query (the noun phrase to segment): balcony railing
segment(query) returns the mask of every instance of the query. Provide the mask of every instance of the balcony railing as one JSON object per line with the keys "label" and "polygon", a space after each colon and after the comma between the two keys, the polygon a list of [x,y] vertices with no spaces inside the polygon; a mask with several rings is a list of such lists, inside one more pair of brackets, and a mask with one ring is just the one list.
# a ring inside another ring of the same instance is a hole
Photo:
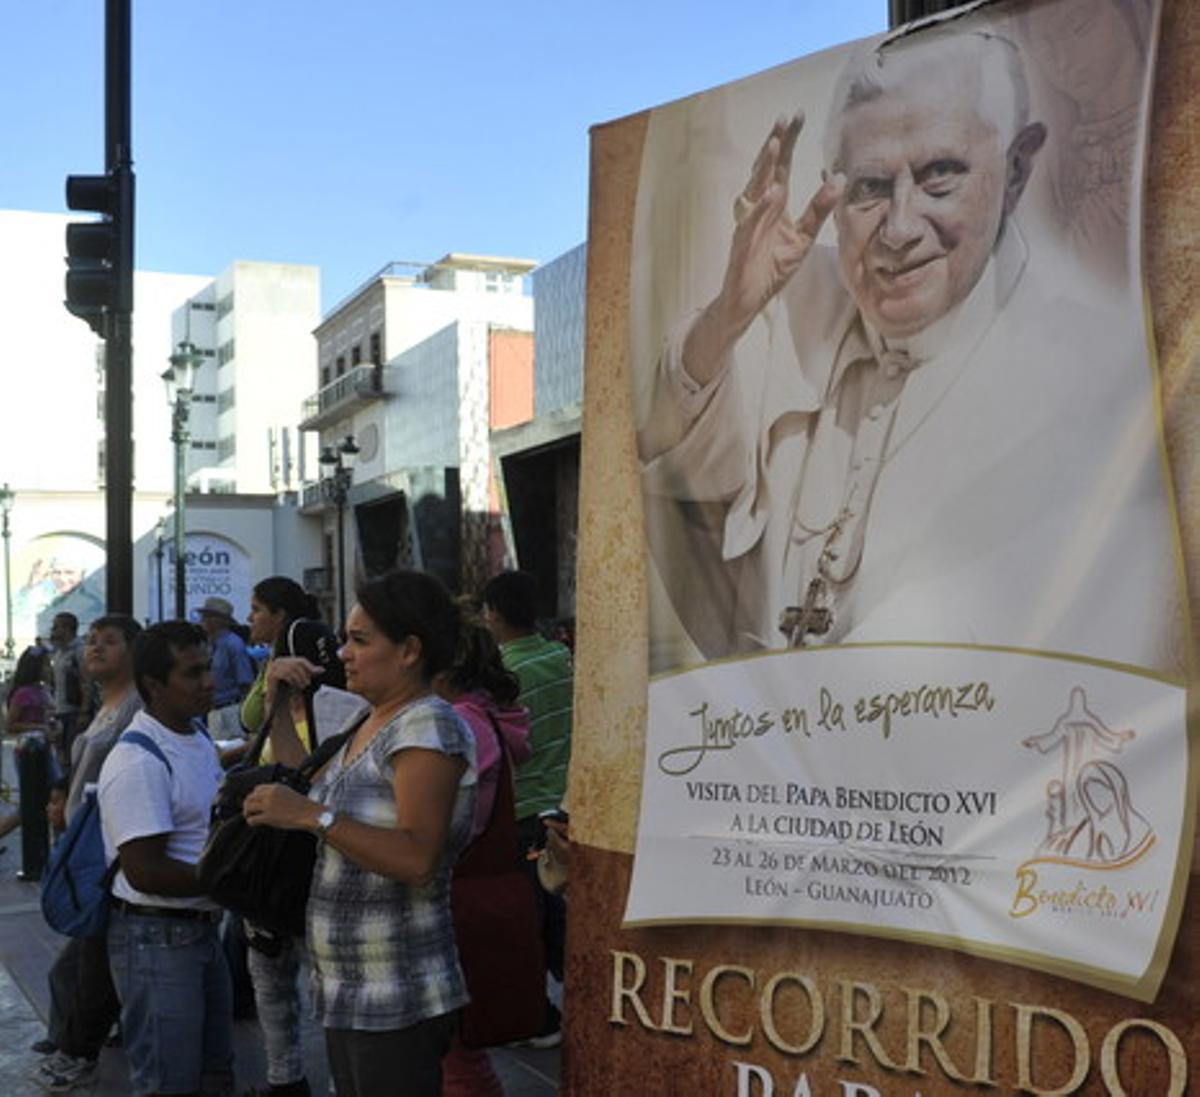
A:
{"label": "balcony railing", "polygon": [[311,567],[303,570],[303,587],[309,592],[316,595],[332,593],[333,589],[333,580],[332,569],[327,567]]}
{"label": "balcony railing", "polygon": [[300,429],[305,430],[318,430],[330,425],[365,404],[383,398],[382,367],[370,364],[366,364],[353,367],[343,375],[305,400],[302,406]]}
{"label": "balcony railing", "polygon": [[302,513],[311,514],[318,513],[324,509],[329,499],[329,492],[326,486],[327,480],[323,479],[303,483],[300,493],[300,509]]}

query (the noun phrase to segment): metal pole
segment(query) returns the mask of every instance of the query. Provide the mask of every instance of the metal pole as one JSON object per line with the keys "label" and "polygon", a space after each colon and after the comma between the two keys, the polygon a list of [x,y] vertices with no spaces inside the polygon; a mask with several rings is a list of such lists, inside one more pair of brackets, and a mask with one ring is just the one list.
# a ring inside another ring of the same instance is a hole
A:
{"label": "metal pole", "polygon": [[164,570],[163,566],[164,546],[161,530],[157,534],[156,548],[155,555],[156,559],[157,615],[156,619],[161,622],[164,618]]}
{"label": "metal pole", "polygon": [[344,510],[346,491],[342,481],[342,470],[340,466],[335,473],[336,480],[335,484],[337,511],[337,562],[338,599],[339,619],[337,623],[337,629],[344,628],[346,619],[345,580]]}
{"label": "metal pole", "polygon": [[10,542],[10,518],[11,492],[6,482],[3,489],[3,528],[5,588],[6,622],[5,656],[7,660],[13,660],[15,651],[14,646],[11,577]]}
{"label": "metal pole", "polygon": [[174,538],[175,616],[181,620],[186,619],[186,567],[184,491],[186,475],[186,443],[189,437],[186,426],[187,411],[182,404],[182,397],[177,397],[173,418],[172,442],[175,448],[174,513]]}
{"label": "metal pole", "polygon": [[106,598],[108,612],[132,613],[132,509],[133,473],[132,410],[132,327],[133,223],[130,88],[131,0],[106,0],[106,62],[105,135],[107,170],[128,177],[129,203],[121,218],[126,235],[119,245],[122,254],[119,258],[125,282],[118,307],[108,312],[105,325],[106,359],[105,423],[106,435]]}

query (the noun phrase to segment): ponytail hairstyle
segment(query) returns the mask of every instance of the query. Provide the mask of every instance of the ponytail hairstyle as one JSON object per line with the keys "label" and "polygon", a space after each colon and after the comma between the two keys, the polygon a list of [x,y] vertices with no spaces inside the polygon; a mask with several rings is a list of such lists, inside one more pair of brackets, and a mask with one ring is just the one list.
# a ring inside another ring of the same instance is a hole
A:
{"label": "ponytail hairstyle", "polygon": [[288,627],[297,619],[320,619],[320,610],[316,599],[291,578],[284,576],[272,576],[262,580],[253,588],[252,595],[272,612],[283,611],[285,616],[284,626],[281,630],[275,646],[275,654],[281,654],[280,645],[285,641]]}
{"label": "ponytail hairstyle", "polygon": [[516,676],[504,666],[499,647],[491,631],[483,622],[470,601],[460,600],[459,605],[462,622],[454,665],[447,671],[449,683],[455,693],[479,691],[486,693],[501,706],[515,705],[520,693],[520,683]]}
{"label": "ponytail hairstyle", "polygon": [[42,680],[46,664],[46,649],[36,646],[30,646],[25,649],[20,656],[13,674],[11,686],[13,690],[24,686],[36,684]]}

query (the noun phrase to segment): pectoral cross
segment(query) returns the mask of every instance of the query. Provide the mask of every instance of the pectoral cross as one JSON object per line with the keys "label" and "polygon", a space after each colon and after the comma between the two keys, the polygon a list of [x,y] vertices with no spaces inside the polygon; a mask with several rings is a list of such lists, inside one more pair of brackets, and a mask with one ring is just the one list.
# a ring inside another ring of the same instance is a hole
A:
{"label": "pectoral cross", "polygon": [[805,601],[802,607],[789,606],[780,614],[779,629],[787,637],[787,647],[804,647],[808,635],[822,636],[828,632],[832,624],[832,611],[826,606],[820,605],[825,593],[825,581],[819,576],[811,579],[806,592]]}

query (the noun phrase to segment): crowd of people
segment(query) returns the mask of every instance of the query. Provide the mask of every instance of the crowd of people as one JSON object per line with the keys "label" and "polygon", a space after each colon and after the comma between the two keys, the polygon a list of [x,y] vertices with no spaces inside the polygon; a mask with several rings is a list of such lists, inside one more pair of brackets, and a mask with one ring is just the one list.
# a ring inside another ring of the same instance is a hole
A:
{"label": "crowd of people", "polygon": [[[99,684],[88,677],[84,668],[84,643],[78,635],[79,623],[74,613],[62,612],[53,617],[48,644],[39,638],[21,653],[8,683],[4,709],[5,731],[12,739],[26,732],[37,732],[48,736],[50,753],[48,761],[49,777],[56,805],[60,808],[65,797],[65,775],[68,771],[77,729],[87,725],[99,706]],[[0,838],[20,826],[20,813],[14,807],[0,819]],[[0,762],[0,782],[4,781],[3,768]]]}
{"label": "crowd of people", "polygon": [[[46,809],[52,828],[61,832],[94,794],[112,876],[107,933],[68,939],[50,972],[51,1013],[33,1077],[46,1091],[63,1092],[91,1083],[104,1042],[119,1030],[135,1094],[234,1094],[232,954],[242,942],[265,1054],[267,1081],[245,1095],[309,1095],[301,1021],[307,1007],[322,1025],[330,1086],[339,1096],[503,1094],[486,1047],[515,1038],[531,1046],[551,1046],[560,1039],[561,1014],[547,993],[547,971],[561,984],[565,906],[538,878],[548,836],[561,861],[567,853],[562,811],[570,749],[573,678],[570,650],[537,631],[536,582],[526,572],[501,572],[474,598],[456,600],[437,578],[419,571],[395,571],[362,584],[338,642],[319,620],[316,601],[287,576],[267,577],[254,588],[244,636],[228,600],[209,598],[194,623],[175,619],[147,626],[117,614],[97,619],[79,642],[73,620],[51,634],[58,661],[33,648],[22,655],[8,695],[8,731],[54,726],[61,777]],[[303,933],[286,933],[224,909],[208,894],[196,869],[210,836],[213,802],[229,770],[270,763],[295,771],[320,747],[308,792],[277,779],[259,782],[244,799],[245,824],[314,835],[315,854]],[[266,654],[255,667],[246,644]]]}

